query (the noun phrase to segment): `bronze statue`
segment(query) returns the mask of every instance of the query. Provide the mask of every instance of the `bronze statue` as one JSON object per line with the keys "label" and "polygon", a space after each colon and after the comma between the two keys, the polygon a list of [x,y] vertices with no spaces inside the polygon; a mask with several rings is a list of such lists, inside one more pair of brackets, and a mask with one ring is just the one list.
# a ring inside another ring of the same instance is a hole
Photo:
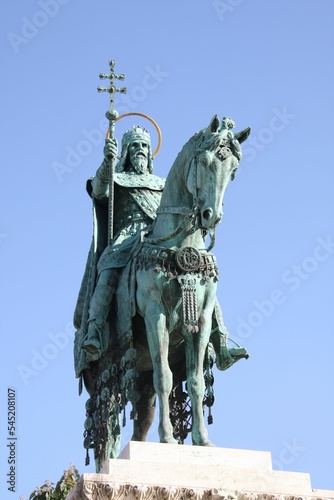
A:
{"label": "bronze statue", "polygon": [[[213,363],[223,371],[239,359],[249,357],[242,347],[230,348],[227,343],[228,335],[216,297],[218,270],[215,257],[211,250],[214,244],[216,226],[221,221],[223,196],[229,180],[233,179],[241,158],[241,143],[248,138],[250,127],[234,135],[231,131],[233,120],[224,118],[221,123],[215,115],[208,127],[192,136],[177,157],[165,182],[153,174],[152,148],[148,132],[137,125],[124,134],[120,159],[115,169],[113,163],[117,153],[117,145],[112,135],[105,143],[105,158],[95,177],[88,181],[87,189],[93,200],[95,224],[93,239],[75,313],[75,360],[76,374],[85,384],[90,396],[86,404],[87,416],[85,423],[85,449],[93,448],[98,471],[106,459],[117,456],[120,442],[120,415],[130,401],[132,405],[131,417],[134,421],[133,440],[145,440],[154,416],[156,395],[159,403],[159,442],[168,443],[182,442],[191,430],[193,445],[212,446],[204,423],[203,404],[211,408],[213,401],[213,380],[211,371]],[[112,228],[110,228],[110,212],[112,208]],[[111,208],[110,202],[111,189],[113,200]]]}

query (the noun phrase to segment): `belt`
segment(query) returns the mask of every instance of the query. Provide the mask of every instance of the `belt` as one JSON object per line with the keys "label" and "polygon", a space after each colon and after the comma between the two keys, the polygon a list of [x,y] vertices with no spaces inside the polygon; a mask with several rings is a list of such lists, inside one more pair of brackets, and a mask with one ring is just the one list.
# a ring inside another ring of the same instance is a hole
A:
{"label": "belt", "polygon": [[137,257],[138,261],[138,267],[145,268],[150,267],[156,263],[156,270],[166,272],[174,277],[187,273],[201,275],[206,278],[214,277],[218,279],[218,268],[215,255],[211,253],[203,252],[199,252],[195,247],[187,246],[182,247],[176,251],[163,247],[158,247],[154,245],[144,244],[140,252]]}

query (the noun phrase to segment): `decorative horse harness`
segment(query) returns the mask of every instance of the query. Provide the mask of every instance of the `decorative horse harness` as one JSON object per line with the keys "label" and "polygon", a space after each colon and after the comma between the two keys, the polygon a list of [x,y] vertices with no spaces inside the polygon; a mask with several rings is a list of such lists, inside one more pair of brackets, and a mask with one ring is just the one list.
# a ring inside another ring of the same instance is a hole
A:
{"label": "decorative horse harness", "polygon": [[183,246],[176,251],[163,247],[159,247],[145,243],[137,257],[137,268],[145,268],[154,267],[155,272],[162,272],[170,279],[177,278],[181,288],[182,294],[183,326],[186,332],[198,332],[198,314],[196,288],[196,282],[197,278],[201,278],[207,282],[211,279],[218,280],[218,270],[216,258],[212,253],[200,252],[194,247],[190,246]]}

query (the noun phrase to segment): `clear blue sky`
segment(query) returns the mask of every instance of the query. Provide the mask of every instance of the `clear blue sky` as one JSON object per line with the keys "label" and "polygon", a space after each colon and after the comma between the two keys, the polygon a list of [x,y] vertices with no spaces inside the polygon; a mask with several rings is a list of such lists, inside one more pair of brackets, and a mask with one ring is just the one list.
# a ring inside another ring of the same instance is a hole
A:
{"label": "clear blue sky", "polygon": [[[85,192],[85,180],[94,174],[102,159],[105,112],[108,108],[108,96],[97,94],[98,73],[108,71],[108,59],[115,58],[117,71],[126,73],[127,98],[117,100],[119,112],[138,111],[150,114],[161,125],[164,146],[155,161],[155,174],[165,177],[177,153],[192,134],[207,125],[214,113],[233,117],[239,130],[252,125],[252,136],[244,146],[244,157],[238,174],[226,193],[223,224],[219,225],[215,250],[220,267],[219,298],[230,334],[248,348],[251,357],[223,373],[216,373],[214,419],[209,435],[217,446],[271,451],[275,468],[310,473],[313,487],[334,489],[333,383],[334,213],[332,140],[333,114],[333,1],[315,0],[269,2],[265,0],[226,0],[142,1],[19,0],[2,4],[1,31],[2,90],[1,95],[1,216],[0,220],[2,368],[1,385],[1,499],[27,497],[33,488],[48,478],[56,481],[72,461],[81,472],[94,470],[92,466],[85,468],[82,444],[85,395],[79,398],[73,369],[71,320],[91,238],[92,220],[90,199]],[[8,454],[6,414],[8,386],[17,389],[17,492],[7,491]],[[139,121],[133,119],[118,125],[117,134]],[[130,438],[130,428],[125,428],[124,443]],[[155,427],[150,439],[157,440]]]}

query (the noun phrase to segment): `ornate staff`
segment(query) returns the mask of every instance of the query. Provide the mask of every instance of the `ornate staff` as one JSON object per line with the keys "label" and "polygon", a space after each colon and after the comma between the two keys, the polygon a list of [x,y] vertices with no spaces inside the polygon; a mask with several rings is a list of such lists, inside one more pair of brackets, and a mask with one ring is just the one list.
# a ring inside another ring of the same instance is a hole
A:
{"label": "ornate staff", "polygon": [[[102,79],[109,79],[110,83],[109,87],[98,86],[97,88],[98,92],[109,92],[110,96],[110,106],[105,115],[109,121],[109,135],[110,139],[114,139],[114,133],[115,123],[118,117],[118,113],[114,107],[114,96],[115,92],[127,93],[126,87],[118,88],[114,85],[114,79],[123,80],[125,79],[124,74],[114,74],[115,60],[109,60],[110,74],[100,73],[99,76]],[[114,189],[114,179],[115,157],[111,154],[108,158],[109,162],[109,188],[108,211],[108,244],[112,243],[113,235],[113,221]]]}

